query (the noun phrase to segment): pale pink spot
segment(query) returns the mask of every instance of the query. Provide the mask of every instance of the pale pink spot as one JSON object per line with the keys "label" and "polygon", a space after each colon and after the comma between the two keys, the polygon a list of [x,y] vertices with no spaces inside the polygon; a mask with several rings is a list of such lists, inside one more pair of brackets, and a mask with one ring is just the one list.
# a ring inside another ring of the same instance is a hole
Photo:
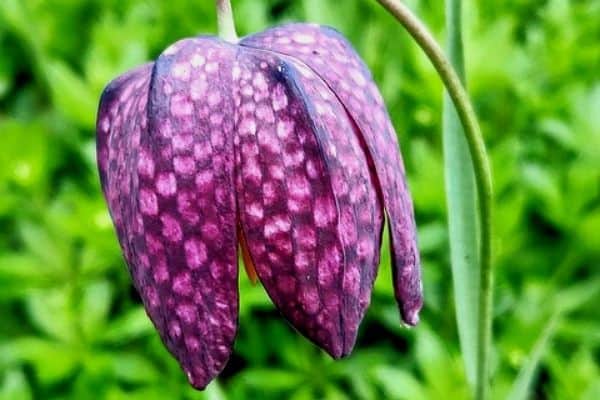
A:
{"label": "pale pink spot", "polygon": [[301,226],[296,226],[294,230],[293,235],[294,239],[300,247],[308,249],[316,248],[316,234],[315,229],[308,225],[303,225]]}
{"label": "pale pink spot", "polygon": [[342,255],[338,246],[333,246],[325,251],[322,255],[318,265],[318,276],[319,284],[323,286],[328,286],[334,284],[335,280],[339,274],[342,261]]}
{"label": "pale pink spot", "polygon": [[109,117],[105,117],[101,119],[100,129],[104,132],[108,132],[110,128],[110,122],[108,118]]}
{"label": "pale pink spot", "polygon": [[192,269],[196,269],[202,266],[207,259],[207,252],[206,245],[202,241],[195,239],[191,239],[186,241],[184,245],[186,257],[187,265]]}
{"label": "pale pink spot", "polygon": [[192,324],[196,320],[197,316],[195,307],[193,305],[184,303],[177,306],[175,311],[177,315],[184,323],[188,324]]}
{"label": "pale pink spot", "polygon": [[203,56],[199,54],[195,54],[192,58],[190,62],[192,66],[196,68],[199,67],[203,66],[206,60]]}
{"label": "pale pink spot", "polygon": [[222,130],[213,130],[211,133],[211,143],[214,149],[219,149],[223,147],[225,143],[225,139],[224,134]]}
{"label": "pale pink spot", "polygon": [[156,188],[159,193],[164,196],[170,196],[174,194],[177,190],[177,184],[176,179],[174,174],[170,172],[166,173],[160,173],[157,178],[156,183]]}
{"label": "pale pink spot", "polygon": [[357,266],[353,262],[345,267],[344,275],[343,286],[344,291],[352,295],[357,294],[360,289],[360,273]]}
{"label": "pale pink spot", "polygon": [[353,68],[350,71],[350,75],[353,80],[358,86],[363,87],[365,86],[367,82],[363,74],[359,71]]}
{"label": "pale pink spot", "polygon": [[255,88],[256,88],[260,91],[265,91],[269,88],[268,87],[267,83],[263,74],[259,72],[257,72],[254,77],[253,81],[252,82]]}
{"label": "pale pink spot", "polygon": [[274,121],[274,117],[273,110],[268,106],[264,104],[260,104],[256,109],[255,113],[257,117],[261,120],[265,121],[268,123],[273,123]]}
{"label": "pale pink spot", "polygon": [[212,74],[218,70],[218,63],[216,62],[210,62],[205,65],[206,72],[207,72]]}
{"label": "pale pink spot", "polygon": [[142,175],[151,179],[154,175],[154,171],[155,167],[154,162],[150,156],[144,151],[141,151],[139,155],[138,162],[138,172]]}
{"label": "pale pink spot", "polygon": [[223,114],[221,113],[212,113],[209,118],[211,125],[217,126],[221,124],[223,121]]}
{"label": "pale pink spot", "polygon": [[374,242],[373,238],[369,237],[361,237],[361,238],[358,243],[357,250],[357,255],[362,258],[370,258],[373,256],[375,249]]}
{"label": "pale pink spot", "polygon": [[325,197],[320,197],[316,199],[314,210],[314,221],[317,227],[324,227],[334,222],[337,214],[335,206],[332,199]]}
{"label": "pale pink spot", "polygon": [[244,178],[252,181],[258,184],[262,178],[262,172],[258,163],[255,157],[250,157],[245,160],[242,171]]}
{"label": "pale pink spot", "polygon": [[146,245],[148,249],[151,254],[156,255],[161,253],[164,251],[164,247],[161,240],[160,240],[151,234],[150,233],[146,233],[145,235],[145,239]]}
{"label": "pale pink spot", "polygon": [[256,123],[254,119],[250,119],[246,118],[241,121],[239,128],[239,133],[242,135],[255,135],[256,133]]}
{"label": "pale pink spot", "polygon": [[237,64],[233,66],[232,71],[232,76],[233,80],[238,80],[241,75],[241,70],[240,68]]}
{"label": "pale pink spot", "polygon": [[279,165],[273,165],[269,166],[269,173],[272,178],[278,180],[283,180],[285,176],[285,172],[283,167]]}
{"label": "pale pink spot", "polygon": [[314,37],[308,34],[298,32],[293,35],[293,40],[298,43],[301,44],[310,44],[315,42],[315,41]]}
{"label": "pale pink spot", "polygon": [[223,279],[225,276],[227,272],[226,268],[220,263],[216,261],[215,261],[213,262],[212,262],[209,268],[210,270],[211,276],[215,281],[219,281]]}
{"label": "pale pink spot", "polygon": [[199,190],[205,190],[211,183],[212,185],[213,178],[213,174],[211,170],[204,170],[206,171],[199,172],[196,176],[195,181],[196,185]]}
{"label": "pale pink spot", "polygon": [[209,106],[213,107],[217,105],[221,102],[222,99],[218,91],[212,91],[208,96],[207,101]]}
{"label": "pale pink spot", "polygon": [[181,337],[182,332],[180,324],[176,321],[171,321],[169,324],[169,335],[173,338],[177,338]]}
{"label": "pale pink spot", "polygon": [[160,218],[163,226],[162,231],[162,235],[168,240],[174,242],[179,242],[182,238],[182,231],[181,227],[179,223],[175,218],[168,214],[163,214]]}
{"label": "pale pink spot", "polygon": [[304,151],[303,149],[299,149],[294,151],[288,152],[287,151],[283,153],[283,161],[285,166],[288,167],[292,167],[299,166],[304,161],[305,155]]}
{"label": "pale pink spot", "polygon": [[190,134],[178,134],[180,135],[175,135],[172,140],[172,143],[174,150],[178,151],[182,151],[187,150],[189,149],[193,142],[193,136]]}
{"label": "pale pink spot", "polygon": [[195,170],[195,160],[190,156],[176,156],[173,160],[173,164],[175,172],[179,174],[186,175],[192,174]]}
{"label": "pale pink spot", "polygon": [[184,95],[178,94],[174,94],[170,100],[170,111],[173,116],[179,117],[188,116],[192,114],[193,110],[193,105]]}
{"label": "pale pink spot", "polygon": [[306,273],[311,266],[313,265],[313,261],[314,257],[310,256],[314,253],[310,253],[302,251],[298,251],[294,253],[294,263],[296,270],[299,275]]}
{"label": "pale pink spot", "polygon": [[305,176],[301,175],[293,175],[287,182],[287,186],[290,196],[297,198],[305,198],[310,197],[311,194],[310,185],[308,181]]}
{"label": "pale pink spot", "polygon": [[282,214],[283,215],[278,215],[270,217],[267,221],[264,227],[264,234],[266,238],[270,238],[278,233],[287,232],[291,229],[291,220],[289,216]]}
{"label": "pale pink spot", "polygon": [[204,75],[200,75],[200,77],[192,81],[189,88],[190,92],[190,96],[192,100],[197,101],[203,99],[206,93],[208,86],[206,79]]}
{"label": "pale pink spot", "polygon": [[275,111],[283,110],[288,104],[288,99],[285,93],[285,90],[282,84],[278,83],[275,88],[272,95],[272,106]]}
{"label": "pale pink spot", "polygon": [[167,139],[171,138],[172,136],[172,130],[171,125],[169,121],[164,121],[159,124],[158,132],[160,137]]}
{"label": "pale pink spot", "polygon": [[195,224],[199,221],[199,216],[195,209],[194,204],[194,195],[189,192],[180,192],[177,196],[177,208],[179,212],[189,224]]}
{"label": "pale pink spot", "polygon": [[252,86],[248,85],[244,85],[241,90],[242,95],[246,97],[251,97],[254,93]]}
{"label": "pale pink spot", "polygon": [[271,135],[271,131],[267,129],[261,129],[258,133],[257,137],[260,145],[270,151],[274,153],[279,153],[281,149],[280,147],[281,145],[279,140],[275,136]]}
{"label": "pale pink spot", "polygon": [[288,198],[287,203],[288,210],[293,213],[298,213],[310,211],[310,203],[304,199],[300,199]]}
{"label": "pale pink spot", "polygon": [[276,183],[271,181],[266,181],[268,182],[263,183],[262,190],[265,204],[269,205],[274,203],[274,202],[278,200],[278,194],[276,188]]}
{"label": "pale pink spot", "polygon": [[263,218],[264,213],[262,205],[259,203],[253,203],[249,205],[248,204],[246,211],[247,214],[251,217],[259,220]]}
{"label": "pale pink spot", "polygon": [[288,137],[293,132],[294,128],[294,122],[290,120],[284,119],[286,120],[280,120],[277,124],[277,129],[276,127],[277,134],[279,138],[284,139]]}
{"label": "pale pink spot", "polygon": [[158,283],[162,283],[168,281],[170,277],[169,274],[165,259],[163,258],[159,258],[159,262],[154,266],[154,280]]}
{"label": "pale pink spot", "polygon": [[189,78],[190,74],[190,68],[188,63],[178,63],[176,64],[175,64],[172,70],[172,75],[177,78],[181,80],[186,80]]}
{"label": "pale pink spot", "polygon": [[158,214],[158,205],[157,198],[154,192],[146,189],[140,189],[139,200],[140,211],[144,214],[152,216]]}
{"label": "pale pink spot", "polygon": [[193,290],[191,280],[190,274],[184,272],[174,277],[172,286],[172,290],[179,295],[183,295],[187,296],[191,294]]}
{"label": "pale pink spot", "polygon": [[204,224],[201,229],[203,236],[206,240],[213,241],[217,239],[219,235],[219,228],[213,223],[208,223]]}
{"label": "pale pink spot", "polygon": [[319,311],[320,305],[318,290],[315,286],[306,286],[300,289],[300,297],[304,310],[309,314],[315,314]]}
{"label": "pale pink spot", "polygon": [[195,143],[194,146],[193,150],[195,159],[201,162],[205,162],[209,159],[211,155],[211,151],[210,146],[208,146],[204,143]]}

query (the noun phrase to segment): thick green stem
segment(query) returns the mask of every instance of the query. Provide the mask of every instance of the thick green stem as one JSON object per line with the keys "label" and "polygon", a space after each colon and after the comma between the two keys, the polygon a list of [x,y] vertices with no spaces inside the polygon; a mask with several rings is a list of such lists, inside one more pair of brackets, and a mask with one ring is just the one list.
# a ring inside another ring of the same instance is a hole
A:
{"label": "thick green stem", "polygon": [[476,379],[476,398],[482,400],[488,398],[489,376],[489,361],[492,327],[492,294],[493,272],[491,262],[492,222],[492,180],[490,171],[489,162],[480,128],[475,113],[468,96],[460,80],[438,44],[418,18],[399,0],[376,0],[382,5],[401,23],[427,55],[440,76],[455,107],[463,127],[473,166],[477,188],[478,209],[480,224],[479,256],[480,260],[480,276],[478,302],[477,370]]}
{"label": "thick green stem", "polygon": [[216,9],[217,13],[218,27],[219,37],[226,41],[233,43],[237,43],[239,39],[236,32],[232,9],[231,5],[230,0],[216,0]]}

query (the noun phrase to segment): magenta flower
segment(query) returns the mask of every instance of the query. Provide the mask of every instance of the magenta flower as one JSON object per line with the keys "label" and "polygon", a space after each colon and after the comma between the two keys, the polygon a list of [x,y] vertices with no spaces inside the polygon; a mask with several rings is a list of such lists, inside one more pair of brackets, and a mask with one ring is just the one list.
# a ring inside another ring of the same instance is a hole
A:
{"label": "magenta flower", "polygon": [[422,301],[420,270],[412,205],[395,134],[381,96],[369,72],[349,43],[331,28],[305,24],[289,24],[244,38],[237,46],[211,36],[184,39],[167,48],[156,61],[126,73],[109,84],[101,98],[97,126],[97,148],[101,182],[129,269],[148,313],[167,348],[177,358],[193,387],[204,388],[224,367],[232,350],[238,322],[238,242],[250,269],[254,269],[275,305],[297,330],[337,359],[351,353],[359,324],[367,308],[378,266],[384,211],[389,218],[394,286],[402,318],[409,326],[417,323]]}

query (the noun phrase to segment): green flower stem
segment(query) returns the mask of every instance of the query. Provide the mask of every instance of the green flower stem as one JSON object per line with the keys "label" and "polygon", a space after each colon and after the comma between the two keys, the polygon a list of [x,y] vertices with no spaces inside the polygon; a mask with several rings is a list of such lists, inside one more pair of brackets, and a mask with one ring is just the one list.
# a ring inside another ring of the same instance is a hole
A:
{"label": "green flower stem", "polygon": [[492,181],[488,157],[480,128],[475,113],[465,89],[444,53],[428,30],[412,12],[400,0],[376,0],[399,21],[427,55],[440,76],[455,107],[464,130],[465,135],[472,161],[477,189],[478,209],[480,224],[479,254],[480,258],[480,276],[478,302],[477,370],[476,379],[476,399],[483,400],[488,397],[489,377],[489,361],[492,327],[492,294],[493,272],[491,264],[492,220]]}
{"label": "green flower stem", "polygon": [[218,27],[219,37],[226,41],[233,43],[237,43],[239,39],[236,32],[232,9],[231,5],[230,0],[216,0],[216,9],[217,13]]}

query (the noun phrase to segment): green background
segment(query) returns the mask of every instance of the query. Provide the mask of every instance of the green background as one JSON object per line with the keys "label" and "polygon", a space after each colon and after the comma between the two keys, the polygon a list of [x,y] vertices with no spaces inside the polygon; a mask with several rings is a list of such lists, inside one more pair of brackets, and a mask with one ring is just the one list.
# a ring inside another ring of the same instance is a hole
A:
{"label": "green background", "polygon": [[[161,344],[131,286],[100,189],[95,162],[94,124],[99,94],[109,80],[128,69],[153,58],[178,38],[217,31],[212,0],[0,0],[0,399],[411,399],[468,399],[453,307],[440,140],[442,87],[432,67],[401,27],[373,1],[281,1],[233,0],[239,34],[247,34],[290,19],[326,23],[345,33],[370,66],[387,102],[400,139],[416,208],[426,299],[420,325],[410,330],[401,327],[392,292],[388,252],[385,247],[377,285],[352,356],[335,363],[292,329],[274,309],[260,285],[252,287],[242,273],[240,326],[234,354],[224,373],[203,394],[188,387],[182,372]],[[600,44],[600,1],[491,0],[465,3],[465,31],[468,83],[491,155],[495,185],[495,291],[493,360],[493,398],[506,399],[519,372],[524,379],[536,370],[528,397],[538,399],[600,399]],[[443,41],[443,1],[409,1],[409,5],[421,16],[439,39]]]}

